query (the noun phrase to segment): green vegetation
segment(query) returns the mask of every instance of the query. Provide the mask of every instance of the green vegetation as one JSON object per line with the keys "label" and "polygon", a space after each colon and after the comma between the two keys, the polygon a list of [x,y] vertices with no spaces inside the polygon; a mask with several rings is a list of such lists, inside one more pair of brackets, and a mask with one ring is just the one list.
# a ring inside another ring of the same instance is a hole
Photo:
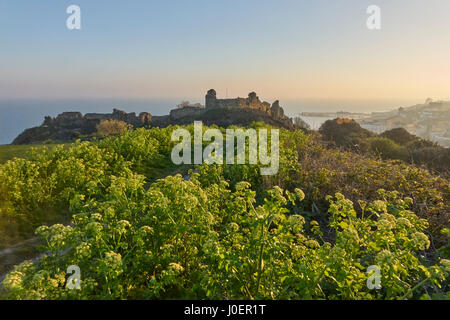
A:
{"label": "green vegetation", "polygon": [[401,160],[419,166],[423,166],[436,173],[446,177],[450,177],[450,148],[444,148],[430,141],[422,139],[409,133],[404,128],[398,128],[390,130],[378,135],[360,127],[354,120],[346,119],[327,120],[319,130],[325,140],[342,149],[366,155],[379,157],[383,159]]}
{"label": "green vegetation", "polygon": [[133,126],[123,121],[109,119],[107,120],[103,120],[96,126],[97,132],[98,135],[102,137],[106,136],[115,135],[119,135],[125,133]]}
{"label": "green vegetation", "polygon": [[374,138],[369,138],[364,141],[366,149],[371,153],[379,155],[383,159],[391,159],[407,161],[409,160],[409,154],[407,148],[402,146],[387,138],[381,137],[372,137]]}
{"label": "green vegetation", "polygon": [[334,142],[338,147],[342,147],[347,150],[356,151],[360,149],[360,145],[362,141],[367,138],[375,137],[375,134],[367,130],[362,128],[357,122],[352,119],[344,119],[338,118],[338,119],[326,121],[320,128],[319,131],[325,140]]}
{"label": "green vegetation", "polygon": [[410,134],[408,131],[403,128],[396,128],[394,129],[383,132],[380,136],[391,140],[400,145],[405,146],[411,143],[420,140],[427,144],[423,146],[431,146],[434,144],[433,143],[423,140],[415,136]]}
{"label": "green vegetation", "polygon": [[[37,144],[35,145],[0,145],[0,164],[2,164],[16,157],[19,158],[23,158],[28,159],[31,155],[31,149],[34,148],[38,151],[44,148],[48,148],[52,144]],[[57,144],[53,145],[56,146]]]}
{"label": "green vegetation", "polygon": [[[137,130],[98,141],[76,143],[67,148],[57,147],[51,152],[45,149],[24,159],[10,161],[0,167],[0,233],[12,236],[0,241],[0,247],[10,245],[14,230],[28,235],[35,228],[43,243],[41,251],[45,253],[36,263],[27,261],[15,267],[2,282],[4,298],[13,299],[343,299],[434,299],[449,298],[448,282],[450,269],[449,231],[450,182],[427,171],[398,161],[384,161],[324,147],[313,136],[300,131],[280,130],[280,168],[277,175],[262,177],[258,165],[199,165],[186,176],[187,166],[174,168],[169,158],[174,143],[170,139],[174,127]],[[78,265],[82,272],[81,290],[66,290],[66,270],[69,265]],[[376,264],[381,270],[381,290],[367,289],[367,268]],[[268,127],[259,122],[250,127]],[[174,175],[174,169],[183,174]],[[192,132],[192,125],[185,127]]]}

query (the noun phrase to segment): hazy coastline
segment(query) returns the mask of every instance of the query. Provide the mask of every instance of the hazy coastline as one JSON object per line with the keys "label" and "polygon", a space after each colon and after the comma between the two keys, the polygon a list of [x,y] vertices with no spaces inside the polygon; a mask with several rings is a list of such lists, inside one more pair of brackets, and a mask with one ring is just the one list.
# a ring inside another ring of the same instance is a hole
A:
{"label": "hazy coastline", "polygon": [[[118,108],[127,112],[149,112],[153,115],[165,115],[182,100],[188,100],[192,102],[202,102],[203,98],[184,99],[180,98],[162,99],[108,99],[103,99],[0,99],[0,145],[8,144],[23,131],[28,128],[41,125],[46,115],[54,117],[61,113],[67,111],[78,111],[82,113],[94,112],[103,113],[111,112],[113,108]],[[395,100],[391,99],[363,100],[355,99],[351,100],[311,99],[281,99],[280,102],[289,118],[295,116],[302,112],[338,112],[338,111],[371,113],[392,110],[396,108],[410,106],[424,101],[412,100]],[[329,118],[323,117],[304,117],[306,122],[315,130]]]}

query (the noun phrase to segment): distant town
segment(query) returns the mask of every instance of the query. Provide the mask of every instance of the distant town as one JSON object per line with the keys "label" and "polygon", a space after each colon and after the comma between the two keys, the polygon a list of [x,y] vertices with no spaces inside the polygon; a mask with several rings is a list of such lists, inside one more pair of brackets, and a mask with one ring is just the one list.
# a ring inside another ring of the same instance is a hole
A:
{"label": "distant town", "polygon": [[450,147],[450,101],[434,101],[428,98],[425,103],[416,105],[409,107],[402,107],[388,112],[356,113],[345,112],[343,111],[334,113],[308,112],[302,112],[299,116],[312,117],[343,118],[352,118],[364,128],[379,134],[387,130],[401,127],[406,129],[410,133],[425,139],[435,142],[444,147]]}

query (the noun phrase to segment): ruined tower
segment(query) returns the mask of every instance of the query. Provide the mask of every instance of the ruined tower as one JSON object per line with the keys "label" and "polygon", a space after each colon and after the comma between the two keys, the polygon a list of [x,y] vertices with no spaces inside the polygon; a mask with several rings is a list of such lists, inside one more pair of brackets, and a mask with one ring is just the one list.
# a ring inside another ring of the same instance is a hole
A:
{"label": "ruined tower", "polygon": [[272,105],[271,110],[271,114],[274,119],[281,119],[285,118],[284,114],[284,110],[280,107],[279,102],[277,99]]}
{"label": "ruined tower", "polygon": [[207,93],[205,97],[205,108],[208,109],[215,108],[216,106],[216,100],[217,100],[216,96],[216,92],[214,89],[210,89]]}

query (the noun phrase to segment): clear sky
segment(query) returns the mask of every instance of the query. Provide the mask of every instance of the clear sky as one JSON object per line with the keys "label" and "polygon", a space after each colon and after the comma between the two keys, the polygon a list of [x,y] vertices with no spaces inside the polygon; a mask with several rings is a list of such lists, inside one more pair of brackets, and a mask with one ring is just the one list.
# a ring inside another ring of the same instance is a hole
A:
{"label": "clear sky", "polygon": [[[253,89],[266,99],[401,99],[450,98],[450,1],[446,0],[237,0],[181,0],[177,1],[125,0],[0,0],[0,98],[144,98],[201,98],[209,88],[215,88],[220,96],[224,96],[227,87],[229,96],[243,96]],[[366,8],[373,3],[381,7],[382,29],[377,31],[369,31],[366,26]],[[66,28],[66,8],[73,3],[81,7],[81,31],[71,31]]]}

